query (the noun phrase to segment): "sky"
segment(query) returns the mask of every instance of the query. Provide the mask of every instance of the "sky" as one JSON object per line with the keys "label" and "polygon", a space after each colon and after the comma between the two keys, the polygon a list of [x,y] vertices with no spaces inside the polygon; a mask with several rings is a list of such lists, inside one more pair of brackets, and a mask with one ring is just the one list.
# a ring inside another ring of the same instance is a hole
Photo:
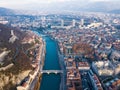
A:
{"label": "sky", "polygon": [[5,7],[15,9],[20,9],[25,7],[26,6],[34,4],[41,5],[42,6],[54,3],[61,3],[59,2],[64,3],[71,2],[71,3],[75,1],[78,1],[83,3],[90,2],[96,2],[101,1],[105,2],[112,1],[120,1],[118,0],[0,0],[0,7]]}

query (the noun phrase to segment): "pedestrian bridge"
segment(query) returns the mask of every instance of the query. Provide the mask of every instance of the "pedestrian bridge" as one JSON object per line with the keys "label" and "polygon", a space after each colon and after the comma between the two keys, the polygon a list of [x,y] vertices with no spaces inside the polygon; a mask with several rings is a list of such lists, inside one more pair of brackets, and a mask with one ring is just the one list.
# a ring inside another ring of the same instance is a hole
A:
{"label": "pedestrian bridge", "polygon": [[53,73],[56,74],[63,73],[63,71],[61,70],[42,70],[39,72],[49,74]]}

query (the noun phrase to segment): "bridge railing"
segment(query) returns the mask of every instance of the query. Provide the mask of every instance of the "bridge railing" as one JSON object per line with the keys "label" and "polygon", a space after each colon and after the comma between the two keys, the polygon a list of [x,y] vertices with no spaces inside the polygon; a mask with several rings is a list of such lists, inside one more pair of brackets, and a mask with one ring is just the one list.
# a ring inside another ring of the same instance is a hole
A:
{"label": "bridge railing", "polygon": [[42,70],[39,72],[43,73],[47,73],[48,74],[53,73],[58,74],[59,73],[63,73],[63,71],[61,70]]}

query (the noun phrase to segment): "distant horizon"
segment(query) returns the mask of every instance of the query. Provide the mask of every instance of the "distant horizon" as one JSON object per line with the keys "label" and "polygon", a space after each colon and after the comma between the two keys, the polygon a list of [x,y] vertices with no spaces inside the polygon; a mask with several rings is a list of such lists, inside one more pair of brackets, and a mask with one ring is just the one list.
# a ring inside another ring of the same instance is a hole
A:
{"label": "distant horizon", "polygon": [[67,8],[65,6],[67,5],[71,8],[76,5],[76,8],[79,3],[80,7],[88,4],[100,2],[113,2],[120,3],[120,1],[118,0],[86,0],[88,1],[82,0],[23,0],[25,1],[17,0],[9,0],[11,1],[7,0],[0,0],[0,7],[8,8],[12,9],[27,10],[32,10],[41,9],[39,10],[43,9],[44,10],[49,9],[53,8],[51,9],[57,8],[56,6],[58,6],[58,8],[64,8],[62,9],[66,8],[65,9]]}

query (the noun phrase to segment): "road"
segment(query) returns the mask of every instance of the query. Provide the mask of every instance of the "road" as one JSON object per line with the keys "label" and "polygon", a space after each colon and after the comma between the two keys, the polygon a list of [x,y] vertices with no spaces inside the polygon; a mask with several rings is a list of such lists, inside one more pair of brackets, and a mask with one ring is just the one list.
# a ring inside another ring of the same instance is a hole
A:
{"label": "road", "polygon": [[[42,69],[43,65],[42,60],[43,60],[45,56],[45,51],[44,53],[45,49],[45,45],[43,41],[43,44],[40,49],[40,54],[39,52],[40,57],[39,60],[40,58],[39,63],[39,68],[38,73],[30,84],[29,86],[29,90],[33,90],[35,86],[35,85],[39,79],[39,71]],[[36,48],[37,48],[37,47],[36,46]]]}
{"label": "road", "polygon": [[59,57],[59,61],[62,71],[63,69],[63,74],[61,74],[61,79],[60,90],[66,90],[66,71],[64,63],[64,56],[59,53],[59,50],[58,53]]}

